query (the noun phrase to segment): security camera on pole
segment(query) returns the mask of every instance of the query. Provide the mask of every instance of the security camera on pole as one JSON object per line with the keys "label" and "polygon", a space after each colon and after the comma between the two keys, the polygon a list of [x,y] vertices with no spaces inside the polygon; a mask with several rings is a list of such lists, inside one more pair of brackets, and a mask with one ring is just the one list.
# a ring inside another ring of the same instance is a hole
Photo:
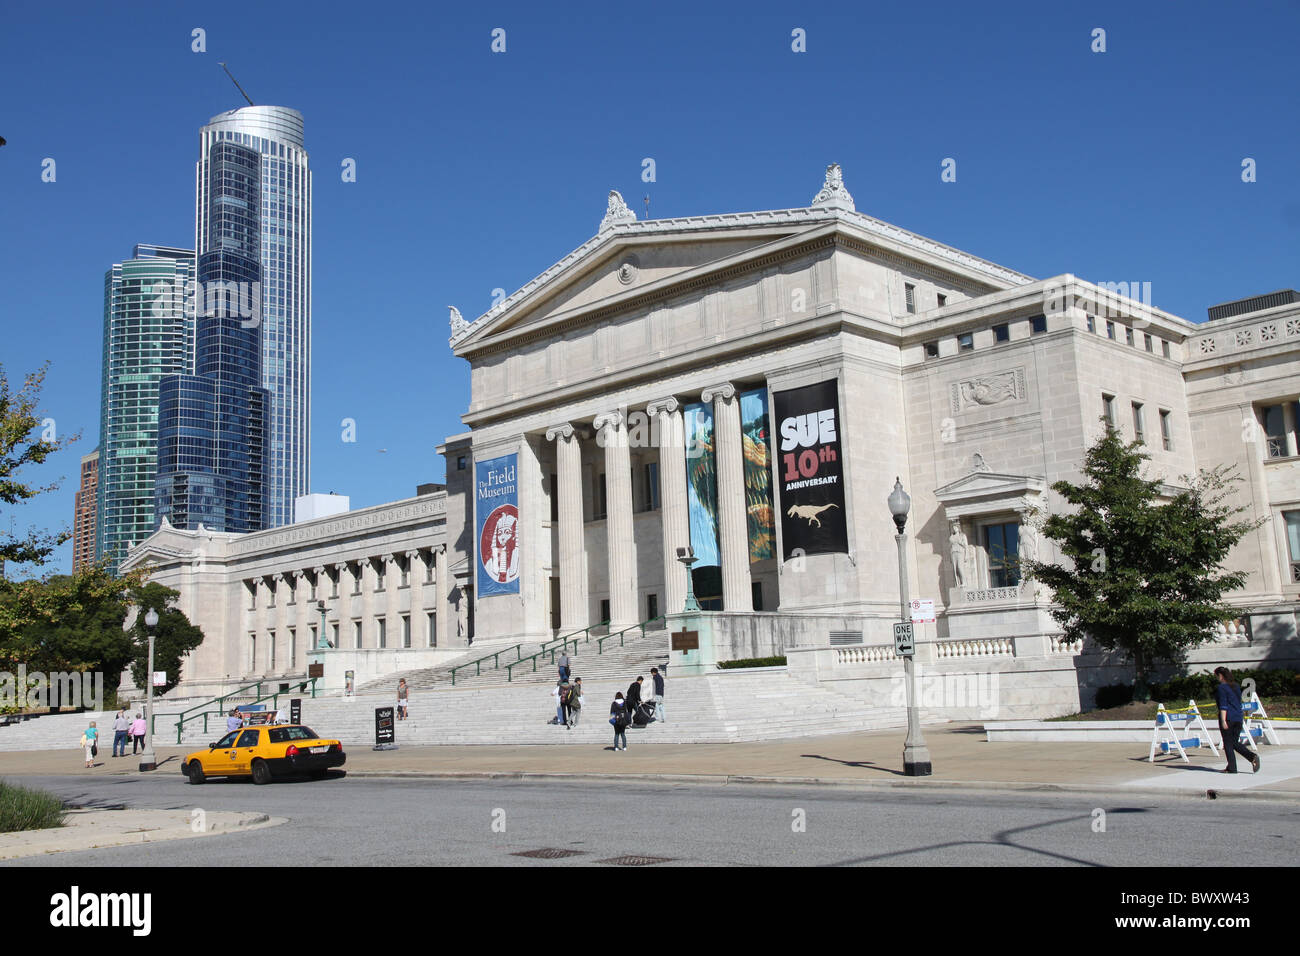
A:
{"label": "security camera on pole", "polygon": [[154,632],[159,620],[157,612],[150,607],[144,618],[148,636],[148,665],[146,675],[146,709],[145,713],[146,729],[146,747],[141,757],[139,768],[142,772],[156,770],[156,760],[153,739],[153,718],[152,703],[154,676],[154,655],[155,637]]}
{"label": "security camera on pole", "polygon": [[910,497],[904,490],[897,476],[894,488],[888,499],[888,505],[898,532],[896,536],[900,585],[900,602],[902,622],[894,626],[896,652],[904,658],[907,701],[908,730],[904,748],[904,774],[908,776],[923,776],[932,774],[931,758],[922,734],[915,699],[914,664],[914,638],[911,618],[906,567],[906,541],[905,528],[911,502]]}

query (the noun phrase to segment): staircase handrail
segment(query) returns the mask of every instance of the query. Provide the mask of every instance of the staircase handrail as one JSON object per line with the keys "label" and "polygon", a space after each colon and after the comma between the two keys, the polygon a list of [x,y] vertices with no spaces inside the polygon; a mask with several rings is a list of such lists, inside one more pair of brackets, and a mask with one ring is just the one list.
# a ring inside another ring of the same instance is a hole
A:
{"label": "staircase handrail", "polygon": [[603,654],[603,648],[604,642],[616,636],[620,638],[620,647],[625,646],[625,640],[624,636],[628,631],[639,628],[641,632],[641,637],[644,638],[647,625],[657,621],[665,620],[665,615],[659,615],[637,624],[635,624],[616,632],[612,632],[597,640],[597,644],[598,654]]}
{"label": "staircase handrail", "polygon": [[[310,695],[313,700],[316,696],[318,678],[312,677],[298,683],[298,690],[279,690],[258,696],[253,700],[248,702],[246,706],[253,706],[268,699],[272,700],[272,706],[278,708],[278,696],[300,693],[310,684]],[[189,714],[190,709],[178,715],[176,726],[177,732],[177,745],[181,744],[186,722],[202,717],[204,722],[204,733],[208,733],[208,718],[215,712],[208,710],[193,714]],[[210,702],[219,704],[216,716],[222,716],[225,712],[222,702],[240,691],[236,691]],[[239,690],[244,690],[255,686],[259,688],[264,683],[272,683],[272,681],[258,681]],[[153,720],[156,725],[156,718],[161,715],[153,714]],[[152,733],[157,728],[150,727]],[[273,681],[278,685],[281,681]]]}
{"label": "staircase handrail", "polygon": [[520,648],[524,645],[520,643],[510,647],[504,648],[494,653],[488,654],[480,658],[457,665],[450,669],[453,687],[456,680],[456,671],[474,665],[476,669],[475,677],[481,675],[481,668],[482,662],[490,658],[494,660],[493,669],[500,669],[499,656],[504,653],[508,653],[513,650],[517,653],[517,661],[521,654]]}
{"label": "staircase handrail", "polygon": [[[570,637],[563,639],[561,644],[546,649],[540,650],[534,654],[511,663],[506,666],[508,683],[513,681],[513,668],[524,663],[532,663],[532,674],[537,671],[537,659],[549,655],[551,664],[555,663],[556,651],[564,648],[567,652],[567,646],[571,641],[576,648],[579,639]],[[617,632],[612,632],[602,637],[597,639],[598,653],[603,653],[603,642],[615,636],[620,636],[620,642],[621,647],[625,642],[621,636],[628,631],[640,628],[642,637],[644,637],[647,625],[659,620],[664,620],[661,615],[646,620],[638,624],[634,624]],[[606,626],[608,621],[583,629],[588,632],[594,627]],[[591,637],[588,633],[585,640],[590,641]]]}

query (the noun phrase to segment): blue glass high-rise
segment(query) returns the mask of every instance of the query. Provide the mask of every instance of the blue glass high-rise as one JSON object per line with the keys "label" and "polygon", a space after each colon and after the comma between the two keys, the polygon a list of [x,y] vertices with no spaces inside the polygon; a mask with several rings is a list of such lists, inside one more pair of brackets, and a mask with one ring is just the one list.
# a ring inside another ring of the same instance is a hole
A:
{"label": "blue glass high-rise", "polygon": [[267,391],[261,386],[261,161],[258,152],[232,142],[216,142],[210,147],[205,165],[208,202],[201,232],[207,239],[197,259],[194,373],[164,377],[159,386],[158,468],[155,483],[155,510],[159,524],[164,516],[176,527],[243,533],[266,528]]}

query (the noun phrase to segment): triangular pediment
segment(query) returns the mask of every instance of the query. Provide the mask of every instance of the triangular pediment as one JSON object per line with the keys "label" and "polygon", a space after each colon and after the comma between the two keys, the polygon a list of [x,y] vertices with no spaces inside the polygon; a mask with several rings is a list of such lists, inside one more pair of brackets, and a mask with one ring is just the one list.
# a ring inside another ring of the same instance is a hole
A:
{"label": "triangular pediment", "polygon": [[459,355],[505,334],[567,320],[584,312],[613,306],[720,269],[731,269],[748,259],[764,256],[773,246],[828,225],[833,219],[825,214],[809,215],[807,210],[792,210],[792,217],[772,214],[638,222],[604,231],[511,295],[497,307],[452,334],[452,347]]}
{"label": "triangular pediment", "polygon": [[1009,498],[1019,496],[1042,494],[1046,487],[1046,480],[1039,476],[1033,476],[997,473],[989,471],[973,471],[935,490],[935,498],[945,505],[991,498]]}

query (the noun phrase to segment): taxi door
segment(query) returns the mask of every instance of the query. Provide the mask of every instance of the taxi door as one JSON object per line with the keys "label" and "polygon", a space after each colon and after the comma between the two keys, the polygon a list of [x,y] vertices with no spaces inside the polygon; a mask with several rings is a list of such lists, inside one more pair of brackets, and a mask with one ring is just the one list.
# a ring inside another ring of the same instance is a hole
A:
{"label": "taxi door", "polygon": [[243,775],[251,773],[251,764],[254,752],[260,742],[261,731],[256,729],[245,729],[240,734],[234,748],[230,753],[229,773]]}

